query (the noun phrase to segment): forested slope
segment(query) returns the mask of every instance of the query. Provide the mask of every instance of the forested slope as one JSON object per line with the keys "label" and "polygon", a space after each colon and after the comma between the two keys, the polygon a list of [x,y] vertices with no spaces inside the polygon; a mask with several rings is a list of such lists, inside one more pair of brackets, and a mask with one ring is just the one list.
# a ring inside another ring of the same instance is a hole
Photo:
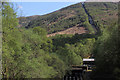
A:
{"label": "forested slope", "polygon": [[[101,35],[84,33],[85,34],[68,34],[58,35],[50,37],[47,37],[47,34],[62,30],[69,29],[73,26],[78,25],[82,26],[86,28],[90,31],[92,27],[89,23],[88,18],[88,17],[85,12],[80,3],[70,6],[49,14],[41,16],[36,16],[26,17],[19,19],[19,20],[24,20],[19,23],[23,23],[25,24],[20,24],[18,23],[18,18],[16,18],[16,14],[13,8],[12,7],[11,3],[3,3],[2,5],[3,9],[2,18],[3,33],[2,44],[3,44],[2,51],[2,56],[3,70],[2,72],[3,78],[61,78],[65,75],[66,71],[71,69],[71,65],[82,65],[82,59],[84,58],[95,57],[96,63],[96,67],[94,71],[93,70],[92,78],[94,77],[101,77],[101,80],[105,79],[104,78],[103,76],[107,74],[107,77],[111,76],[117,79],[120,79],[119,75],[120,71],[119,63],[120,55],[118,52],[119,50],[117,45],[120,40],[118,34],[118,30],[117,17],[113,18],[114,17],[109,16],[109,12],[108,11],[115,16],[117,15],[116,8],[116,3],[100,3],[100,5],[97,4],[99,3],[85,3],[86,8],[93,19],[95,23],[95,25],[99,27],[101,31]],[[110,4],[110,7],[106,8],[103,4],[108,5]],[[105,22],[100,20],[105,17]],[[21,25],[21,27],[15,27],[19,25],[20,26]],[[96,4],[96,7],[92,6]],[[102,16],[97,16],[100,15],[100,12]],[[111,18],[114,20],[112,21],[111,22]],[[98,6],[100,7],[102,8],[98,8]],[[106,10],[107,8],[107,12],[106,14]],[[116,15],[113,14],[116,13]],[[95,78],[93,79],[96,80]]]}
{"label": "forested slope", "polygon": [[95,70],[93,71],[92,80],[99,80],[97,79],[108,80],[106,79],[112,80],[114,79],[119,80],[120,78],[119,72],[120,74],[119,62],[120,54],[117,53],[119,53],[119,49],[118,47],[120,43],[118,42],[120,41],[119,34],[118,26],[119,20],[118,21],[119,16],[117,15],[119,15],[118,8],[118,3],[106,2],[93,2],[89,3],[85,3],[85,6],[88,12],[92,17],[96,26],[99,26],[99,30],[100,28],[102,35],[101,33],[101,37],[100,35],[95,42],[94,47],[92,54],[94,55],[96,62],[95,64],[96,66]]}
{"label": "forested slope", "polygon": [[3,9],[2,20],[3,32],[3,36],[2,41],[3,39],[2,46],[2,74],[3,78],[11,79],[20,78],[47,78],[62,77],[65,73],[65,71],[67,67],[64,63],[56,54],[52,54],[52,41],[46,37],[46,33],[47,34],[45,30],[40,28],[28,29],[30,30],[23,29],[19,29],[15,27],[18,25],[18,19],[16,18],[16,14],[12,8],[10,7],[12,6],[11,3],[3,3],[2,5]]}

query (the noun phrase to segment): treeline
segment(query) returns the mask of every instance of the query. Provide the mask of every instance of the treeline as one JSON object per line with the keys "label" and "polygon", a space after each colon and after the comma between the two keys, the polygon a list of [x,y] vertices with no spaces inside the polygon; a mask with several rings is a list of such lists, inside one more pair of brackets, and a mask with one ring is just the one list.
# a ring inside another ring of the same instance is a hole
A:
{"label": "treeline", "polygon": [[120,67],[119,65],[120,61],[119,63],[120,56],[119,51],[119,47],[118,47],[120,39],[119,36],[120,33],[119,32],[118,23],[119,25],[118,19],[119,15],[118,8],[118,3],[107,2],[103,2],[97,3],[98,2],[94,2],[90,3],[85,3],[85,6],[87,10],[92,17],[95,23],[99,28],[101,33],[97,39],[94,45],[94,49],[92,53],[93,53],[94,56],[96,61],[95,60],[96,69],[93,71],[92,78],[94,78],[93,80],[99,79],[106,80],[106,79],[113,80],[120,80],[119,73],[120,75]]}
{"label": "treeline", "polygon": [[66,67],[67,69],[66,65],[56,54],[52,53],[52,41],[46,37],[46,33],[47,34],[45,30],[40,28],[28,29],[30,30],[16,28],[17,24],[18,26],[18,21],[16,17],[16,13],[14,11],[10,6],[12,4],[8,3],[4,3],[2,4],[3,10],[2,18],[3,24],[2,22],[3,30],[3,40],[2,45],[3,43],[2,52],[2,66],[3,71],[2,72],[3,78],[49,78],[62,77],[65,73]]}
{"label": "treeline", "polygon": [[12,8],[11,3],[3,3],[2,6],[3,7],[2,14],[3,37],[2,40],[3,38],[2,46],[3,44],[2,51],[2,65],[3,69],[2,72],[3,78],[61,78],[65,75],[66,71],[70,69],[72,64],[73,65],[82,65],[82,59],[85,58],[89,58],[90,56],[95,57],[96,63],[95,62],[96,67],[94,71],[93,72],[93,77],[95,76],[99,77],[103,76],[107,74],[107,77],[112,76],[117,79],[120,79],[119,74],[120,73],[119,60],[120,54],[118,54],[119,49],[118,48],[119,43],[118,43],[120,40],[118,34],[118,27],[117,23],[111,24],[107,27],[106,28],[101,25],[99,25],[101,30],[101,34],[99,35],[89,34],[85,34],[77,35],[79,34],[71,35],[57,35],[53,37],[48,38],[47,36],[46,38],[47,33],[45,29],[39,27],[29,28],[31,29],[19,28],[17,27],[18,23],[18,19],[16,18],[16,14]]}
{"label": "treeline", "polygon": [[114,80],[112,79],[116,80],[120,80],[120,67],[119,62],[120,64],[119,58],[120,60],[119,47],[120,42],[119,44],[119,42],[120,40],[118,28],[118,24],[117,23],[113,23],[112,25],[111,23],[111,26],[107,28],[104,28],[103,31],[102,36],[98,37],[98,39],[95,43],[93,53],[94,56],[96,61],[95,60],[95,65],[96,67],[92,74],[93,80],[96,80],[96,78],[98,79],[102,79],[107,80],[105,79]]}
{"label": "treeline", "polygon": [[[2,22],[3,30],[3,38],[2,46],[3,44],[2,51],[2,64],[3,70],[2,72],[3,78],[62,78],[65,74],[67,69],[68,71],[71,67],[71,65],[82,65],[82,59],[83,57],[87,57],[91,54],[89,53],[85,53],[85,49],[86,51],[86,52],[90,51],[90,47],[93,43],[91,42],[94,42],[94,39],[88,39],[82,40],[79,42],[70,42],[74,44],[73,45],[69,43],[64,44],[64,46],[58,45],[59,42],[56,42],[51,39],[46,37],[47,33],[46,30],[39,27],[35,27],[30,29],[18,28],[17,27],[18,23],[18,19],[16,18],[16,14],[13,9],[11,3],[3,3],[2,6],[3,7],[2,14],[2,18],[3,24]],[[62,37],[59,39],[59,35],[57,38],[57,36],[53,38],[56,39],[62,40]],[[86,47],[89,43],[89,46],[87,50],[86,49]],[[73,36],[74,39],[73,40],[76,38],[78,38]],[[63,36],[64,38],[66,37],[64,36]],[[78,49],[81,48],[81,50]]]}

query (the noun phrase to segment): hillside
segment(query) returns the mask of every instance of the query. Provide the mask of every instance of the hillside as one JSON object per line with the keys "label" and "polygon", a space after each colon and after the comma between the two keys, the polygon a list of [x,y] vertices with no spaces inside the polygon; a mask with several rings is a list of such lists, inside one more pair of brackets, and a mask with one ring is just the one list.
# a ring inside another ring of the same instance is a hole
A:
{"label": "hillside", "polygon": [[[81,3],[77,3],[79,4],[72,5],[61,9],[57,11],[53,12],[52,13],[41,16],[37,15],[28,17],[20,17],[19,20],[19,25],[20,23],[19,27],[31,28],[39,26],[47,30],[48,34],[54,33],[55,34],[60,34],[57,32],[63,31],[62,34],[68,34],[70,33],[66,32],[66,29],[77,26],[78,25],[80,26],[78,27],[83,27],[85,28],[81,31],[82,32],[78,31],[78,34],[86,31],[83,30],[85,29],[89,34],[90,33],[94,33],[94,29],[92,27],[89,23],[88,16],[85,11],[82,7],[82,4]],[[102,2],[100,3],[87,3],[86,1],[85,6],[86,8],[89,14],[90,14],[94,21],[94,24],[99,27],[100,24],[106,25],[110,23],[113,19],[117,20],[117,12],[118,12],[117,10],[118,8],[116,4],[118,3],[111,3],[113,2],[107,3]],[[69,32],[73,32],[75,31],[71,31]],[[69,34],[73,34],[75,33],[71,33]],[[73,30],[75,29],[70,29]],[[69,31],[68,29],[67,31]]]}
{"label": "hillside", "polygon": [[[69,80],[75,78],[73,79],[80,80],[86,78],[87,80],[87,76],[90,80],[119,80],[120,78],[120,64],[119,66],[120,60],[120,54],[118,53],[120,49],[118,47],[120,40],[118,29],[118,22],[117,18],[118,14],[118,10],[117,3],[84,3],[80,3],[73,5],[67,7],[46,15],[41,16],[37,15],[34,16],[17,18],[16,12],[14,9],[13,4],[9,3],[10,2],[6,2],[2,4],[2,30],[2,50],[0,49],[2,53],[2,70],[1,75],[3,78],[8,80],[11,79],[15,80],[16,79],[21,79],[32,78],[56,80],[56,79],[67,80],[63,77],[65,77]],[[95,58],[95,63],[93,67],[91,64],[86,65],[86,69],[90,67],[90,71],[79,68],[81,69],[74,72],[78,72],[73,75],[71,73],[73,69],[72,66],[80,66],[85,67],[83,59],[88,57],[91,58]],[[90,76],[88,75],[86,73],[90,73]],[[19,18],[19,22],[18,24],[18,20]],[[61,34],[63,35],[58,35]]]}
{"label": "hillside", "polygon": [[84,27],[73,27],[59,32],[48,34],[47,37],[55,36],[57,34],[61,34],[59,35],[64,34],[80,34],[87,33],[87,29],[86,31]]}
{"label": "hillside", "polygon": [[98,2],[100,3],[96,2],[89,2],[91,3],[86,3],[85,6],[88,12],[92,17],[95,23],[101,24],[100,25],[105,27],[109,26],[111,22],[117,22],[118,20],[118,3],[106,2]]}
{"label": "hillside", "polygon": [[86,23],[88,23],[87,19],[87,15],[85,13],[83,8],[82,7],[81,3],[73,5],[72,5],[61,9],[52,13],[46,15],[40,16],[34,17],[36,16],[29,17],[19,18],[19,22],[22,28],[23,27],[28,28],[32,28],[38,26],[39,26],[46,29],[48,32],[49,33],[53,33],[64,30],[69,28],[74,27],[77,25],[81,26],[81,27],[85,27],[86,29],[88,28],[84,26],[87,26],[88,24]]}

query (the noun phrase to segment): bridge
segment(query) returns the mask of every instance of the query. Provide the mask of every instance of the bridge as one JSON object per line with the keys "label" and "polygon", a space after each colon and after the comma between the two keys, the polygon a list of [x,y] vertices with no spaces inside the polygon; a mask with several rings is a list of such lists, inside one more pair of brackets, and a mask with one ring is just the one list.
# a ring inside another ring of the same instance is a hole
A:
{"label": "bridge", "polygon": [[72,67],[70,71],[70,72],[65,75],[63,80],[89,80],[89,77],[88,76],[92,70],[95,66],[94,65],[94,61],[96,60],[92,59],[83,59],[83,65],[82,66],[78,65],[72,65]]}

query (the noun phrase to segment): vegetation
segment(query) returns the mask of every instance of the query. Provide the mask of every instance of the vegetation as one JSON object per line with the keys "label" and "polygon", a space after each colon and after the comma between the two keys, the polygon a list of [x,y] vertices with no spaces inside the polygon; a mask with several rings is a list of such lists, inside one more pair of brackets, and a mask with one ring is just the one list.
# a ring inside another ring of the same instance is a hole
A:
{"label": "vegetation", "polygon": [[[79,50],[76,52],[75,48],[79,48],[80,46],[79,46],[75,47],[74,45],[66,44],[62,49],[62,46],[60,47],[56,44],[54,44],[52,40],[46,37],[46,31],[38,26],[38,27],[33,28],[29,29],[19,28],[15,27],[18,25],[18,19],[16,18],[16,14],[12,8],[10,7],[11,3],[4,3],[2,4],[3,10],[2,16],[3,24],[2,22],[3,28],[3,47],[2,51],[3,53],[2,58],[3,68],[2,75],[3,73],[3,78],[52,78],[59,77],[59,78],[64,76],[66,70],[70,69],[70,66],[78,64],[78,65],[82,65],[82,59],[84,56],[84,54],[79,54],[80,50]],[[72,45],[74,48],[72,51],[71,49]],[[57,46],[59,47],[59,49],[54,48]],[[86,43],[82,43],[81,41],[81,45],[83,44],[84,45]],[[85,47],[84,48],[85,50]]]}
{"label": "vegetation", "polygon": [[[102,3],[86,3],[85,5],[87,10],[92,17],[96,25],[97,22],[97,27],[99,24],[99,27],[102,33],[100,37],[99,35],[94,45],[93,54],[95,58],[96,66],[95,71],[94,69],[92,77],[94,78],[94,77],[102,79],[114,79],[118,80],[120,79],[119,75],[120,73],[120,69],[118,63],[119,65],[119,57],[120,55],[118,54],[119,48],[118,49],[119,42],[120,38],[119,40],[118,22],[118,15],[117,17],[118,13],[118,3],[104,3],[100,2]],[[95,80],[97,79],[92,79]]]}
{"label": "vegetation", "polygon": [[47,30],[48,33],[53,33],[63,30],[67,29],[71,27],[73,27],[79,25],[80,27],[84,27],[90,31],[88,32],[92,32],[91,29],[92,31],[91,27],[90,29],[91,25],[89,25],[88,19],[86,14],[83,8],[82,7],[81,3],[77,4],[70,6],[64,8],[49,14],[41,16],[35,16],[25,17],[21,17],[19,18],[19,22],[22,27],[28,28],[32,28],[38,26],[39,26]]}
{"label": "vegetation", "polygon": [[[112,76],[116,78],[116,79],[120,79],[119,74],[120,73],[119,60],[120,54],[118,54],[119,48],[118,50],[119,39],[120,41],[118,34],[118,25],[116,22],[116,20],[110,24],[106,23],[106,27],[104,27],[102,22],[99,21],[99,19],[95,19],[99,22],[95,22],[96,27],[97,26],[99,25],[101,31],[101,35],[88,34],[84,34],[66,35],[68,34],[62,35],[58,35],[51,37],[47,37],[47,32],[49,33],[65,29],[76,25],[77,24],[84,26],[87,24],[90,25],[87,20],[87,16],[81,7],[81,4],[78,4],[67,7],[53,13],[47,15],[41,16],[37,16],[33,21],[32,16],[29,24],[29,21],[22,25],[27,28],[18,28],[18,19],[16,18],[16,14],[13,9],[10,3],[6,2],[2,4],[3,9],[2,12],[3,40],[2,55],[3,71],[2,69],[3,78],[61,78],[65,75],[66,71],[67,70],[71,69],[71,65],[82,65],[82,59],[85,58],[89,58],[90,56],[94,56],[96,61],[96,67],[94,71],[93,70],[93,75],[95,76],[99,75],[101,77],[107,74],[109,76],[107,77]],[[86,3],[87,10],[88,9],[90,8],[87,6],[91,6],[91,3]],[[90,11],[91,16],[94,16]],[[71,15],[67,16],[68,12]],[[96,2],[93,4],[97,6]],[[98,8],[98,11],[102,10]],[[100,6],[103,4],[101,2]],[[100,13],[104,12],[104,8],[102,12]],[[52,16],[55,15],[56,13],[56,16]],[[28,28],[30,29],[25,29]]]}
{"label": "vegetation", "polygon": [[16,12],[15,14],[14,11],[10,6],[12,4],[8,3],[3,3],[2,6],[4,7],[3,10],[2,18],[3,20],[3,50],[2,48],[3,53],[2,57],[3,65],[3,70],[2,75],[3,73],[3,78],[46,78],[61,77],[65,74],[65,70],[66,68],[65,64],[57,55],[52,53],[51,51],[52,45],[52,41],[46,37],[46,33],[45,30],[44,30],[39,27],[35,27],[37,28],[27,30],[23,29],[20,29],[16,28],[16,27],[18,23],[16,16]]}
{"label": "vegetation", "polygon": [[94,21],[94,23],[97,23],[103,26],[104,27],[108,27],[109,26],[111,22],[113,22],[114,19],[114,22],[117,22],[118,18],[118,3],[106,2],[98,2],[100,3],[96,2],[92,2],[90,3],[85,3],[85,6],[88,12],[92,17]]}
{"label": "vegetation", "polygon": [[120,77],[119,72],[120,74],[119,62],[119,58],[120,56],[118,50],[119,52],[118,44],[119,46],[119,41],[118,30],[118,26],[117,24],[113,24],[112,27],[111,27],[104,29],[102,36],[98,37],[98,39],[95,44],[95,47],[93,51],[95,57],[96,63],[96,68],[93,73],[95,78],[96,75],[98,78],[105,79],[105,77],[107,78],[119,80],[120,79],[119,75]]}

